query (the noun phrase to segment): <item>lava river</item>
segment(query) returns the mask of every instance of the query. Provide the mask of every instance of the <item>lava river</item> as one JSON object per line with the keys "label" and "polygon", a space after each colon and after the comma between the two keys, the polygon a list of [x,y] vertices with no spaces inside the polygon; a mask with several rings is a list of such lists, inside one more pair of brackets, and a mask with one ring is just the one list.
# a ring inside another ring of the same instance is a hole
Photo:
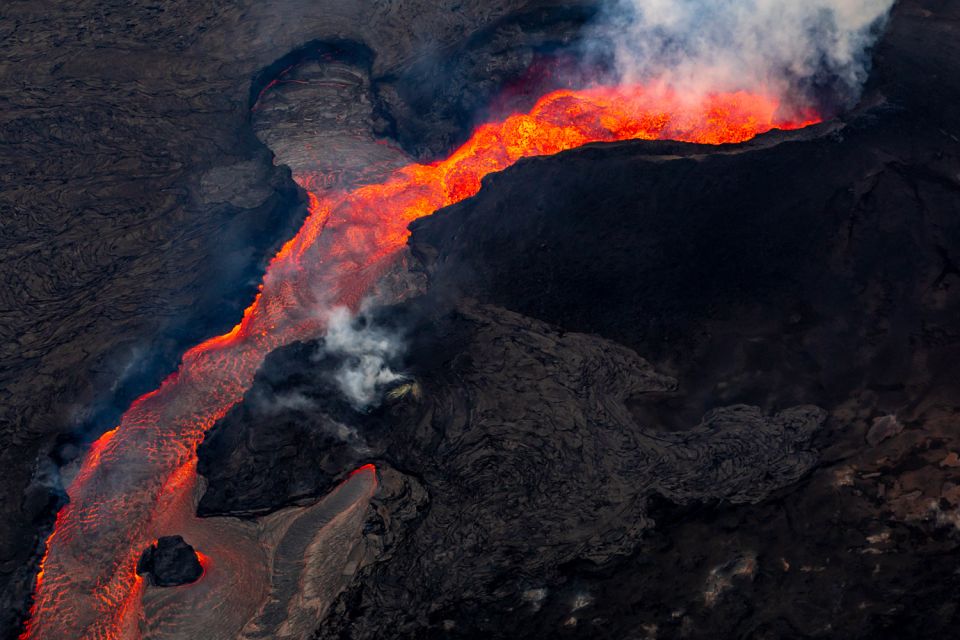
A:
{"label": "lava river", "polygon": [[[691,102],[668,92],[653,92],[636,85],[575,91],[561,90],[546,95],[528,112],[478,127],[468,141],[445,160],[430,164],[413,163],[391,173],[384,181],[321,197],[310,194],[310,212],[300,231],[271,259],[258,295],[236,327],[187,351],[177,372],[131,405],[118,426],[93,443],[69,489],[69,503],[59,512],[37,580],[34,607],[22,638],[65,639],[163,637],[162,626],[147,618],[170,613],[144,613],[151,590],[134,571],[140,552],[158,536],[182,533],[200,549],[212,567],[196,586],[214,579],[217,567],[235,575],[223,577],[223,584],[243,582],[253,585],[239,604],[237,630],[261,608],[271,577],[242,578],[245,548],[226,533],[207,536],[204,521],[194,516],[198,485],[195,448],[207,430],[243,397],[266,354],[282,345],[323,335],[325,312],[338,305],[356,306],[405,246],[410,221],[477,194],[484,175],[505,169],[520,158],[557,153],[589,143],[633,139],[667,139],[713,144],[740,142],[773,128],[798,128],[813,123],[816,118],[778,119],[778,101],[763,94],[743,92],[713,95]],[[361,515],[377,484],[372,469],[364,483],[336,512],[351,508]],[[310,175],[296,178],[309,189]]]}

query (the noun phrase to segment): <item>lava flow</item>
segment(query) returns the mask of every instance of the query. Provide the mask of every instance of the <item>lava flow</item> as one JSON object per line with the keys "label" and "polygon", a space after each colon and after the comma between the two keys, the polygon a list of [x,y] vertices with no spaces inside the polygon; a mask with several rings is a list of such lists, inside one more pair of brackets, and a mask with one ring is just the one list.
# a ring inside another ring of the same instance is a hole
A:
{"label": "lava flow", "polygon": [[[185,353],[179,370],[154,391],[134,401],[118,426],[93,444],[69,490],[70,501],[58,515],[37,580],[34,608],[22,638],[139,638],[144,586],[135,569],[140,552],[157,537],[182,532],[196,500],[195,449],[205,432],[241,398],[266,354],[282,345],[323,335],[326,311],[338,305],[356,306],[406,243],[409,222],[478,193],[483,176],[505,169],[522,157],[553,154],[589,143],[639,139],[669,139],[710,144],[742,142],[773,128],[794,129],[816,122],[814,117],[793,121],[778,119],[778,100],[765,95],[745,92],[712,95],[693,101],[665,91],[653,92],[634,86],[555,91],[540,99],[530,112],[480,126],[466,143],[445,160],[431,164],[411,164],[392,173],[385,181],[324,197],[310,195],[310,214],[297,235],[284,245],[270,263],[258,295],[233,331],[200,344]],[[298,176],[298,181],[309,189],[310,176]]]}

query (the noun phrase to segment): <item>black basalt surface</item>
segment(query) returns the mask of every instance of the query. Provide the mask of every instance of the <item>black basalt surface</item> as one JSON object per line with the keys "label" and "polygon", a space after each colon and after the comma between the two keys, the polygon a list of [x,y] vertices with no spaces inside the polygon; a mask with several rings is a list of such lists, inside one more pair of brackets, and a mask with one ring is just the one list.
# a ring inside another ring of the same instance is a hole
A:
{"label": "black basalt surface", "polygon": [[151,586],[166,587],[177,586],[192,583],[199,579],[203,574],[203,568],[195,550],[192,546],[185,542],[181,535],[160,537],[155,543],[144,550],[137,564],[136,570],[138,574],[147,576]]}

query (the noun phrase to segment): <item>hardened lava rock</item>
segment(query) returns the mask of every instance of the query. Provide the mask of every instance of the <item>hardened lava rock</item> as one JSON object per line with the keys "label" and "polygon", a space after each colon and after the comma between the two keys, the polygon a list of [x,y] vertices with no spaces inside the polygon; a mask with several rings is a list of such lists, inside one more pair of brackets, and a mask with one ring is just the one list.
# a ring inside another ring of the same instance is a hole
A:
{"label": "hardened lava rock", "polygon": [[400,636],[449,627],[501,636],[511,612],[540,588],[561,583],[567,567],[583,563],[601,567],[631,556],[654,523],[649,504],[654,495],[677,504],[710,502],[755,503],[804,476],[818,460],[810,442],[827,414],[815,406],[798,406],[770,415],[758,408],[742,405],[716,408],[698,424],[680,432],[666,432],[651,424],[640,424],[626,405],[633,398],[673,392],[677,384],[628,348],[594,336],[568,332],[497,307],[465,303],[448,318],[424,328],[416,348],[427,355],[417,368],[422,389],[421,399],[403,399],[393,406],[393,438],[384,451],[389,460],[428,489],[428,506],[400,480],[384,475],[383,508],[376,510],[368,538],[374,557],[390,558],[367,567],[357,588],[334,606],[317,638]]}
{"label": "hardened lava rock", "polygon": [[137,565],[137,574],[148,576],[151,585],[161,587],[170,587],[193,583],[203,575],[203,569],[196,551],[190,544],[186,543],[180,535],[160,537],[155,543],[144,550]]}
{"label": "hardened lava rock", "polygon": [[[305,348],[296,344],[274,354],[244,401],[251,409],[237,411],[217,425],[200,453],[201,467],[210,470],[208,491],[229,515],[268,501],[277,507],[300,500],[298,482],[264,482],[262,478],[284,477],[289,451],[323,466],[341,457],[337,449],[354,449],[357,460],[373,460],[383,472],[383,486],[368,517],[365,540],[368,550],[358,586],[347,597],[362,599],[355,607],[339,600],[324,626],[324,638],[348,631],[358,637],[377,637],[391,629],[414,635],[431,626],[430,611],[452,612],[473,606],[488,613],[513,606],[532,585],[554,584],[570,563],[606,564],[630,555],[653,524],[649,502],[656,495],[678,504],[717,500],[753,504],[802,477],[817,461],[810,442],[826,414],[814,406],[796,406],[771,415],[756,407],[737,405],[713,409],[699,424],[674,433],[639,421],[627,404],[645,396],[674,393],[677,383],[628,348],[595,336],[569,332],[498,307],[463,301],[446,313],[435,314],[436,300],[408,303],[406,312],[421,303],[425,316],[413,320],[406,370],[417,386],[416,393],[402,387],[377,410],[347,414],[322,398],[332,392]],[[332,449],[327,424],[332,418],[349,427],[353,435]],[[276,399],[266,420],[263,397],[272,393]],[[282,399],[312,399],[284,409]],[[495,630],[479,619],[472,628]]]}

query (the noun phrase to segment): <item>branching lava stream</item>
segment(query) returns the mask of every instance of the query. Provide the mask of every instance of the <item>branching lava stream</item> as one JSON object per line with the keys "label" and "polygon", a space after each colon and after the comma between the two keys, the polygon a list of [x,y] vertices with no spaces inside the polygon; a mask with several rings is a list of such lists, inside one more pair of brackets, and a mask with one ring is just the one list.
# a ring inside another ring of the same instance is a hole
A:
{"label": "branching lava stream", "polygon": [[[553,154],[589,143],[635,139],[668,139],[712,144],[742,142],[773,128],[794,129],[816,122],[814,117],[793,121],[778,120],[778,100],[761,93],[736,92],[687,101],[668,91],[648,91],[637,85],[576,91],[562,90],[544,96],[530,112],[480,126],[465,144],[445,160],[432,164],[412,164],[393,173],[384,182],[321,198],[311,193],[309,216],[296,236],[284,245],[270,263],[258,295],[236,327],[187,351],[178,372],[132,404],[118,426],[93,443],[69,491],[70,501],[58,515],[37,580],[34,608],[22,638],[52,639],[137,638],[144,634],[143,595],[148,588],[134,572],[140,552],[156,538],[203,526],[202,521],[190,524],[198,495],[194,450],[204,434],[251,386],[255,371],[269,352],[285,344],[323,335],[325,311],[337,305],[355,306],[388,267],[408,239],[407,225],[413,220],[476,194],[485,175],[504,169],[523,157]],[[201,544],[202,534],[197,546],[214,568],[230,565]],[[310,175],[296,178],[309,189]]]}

